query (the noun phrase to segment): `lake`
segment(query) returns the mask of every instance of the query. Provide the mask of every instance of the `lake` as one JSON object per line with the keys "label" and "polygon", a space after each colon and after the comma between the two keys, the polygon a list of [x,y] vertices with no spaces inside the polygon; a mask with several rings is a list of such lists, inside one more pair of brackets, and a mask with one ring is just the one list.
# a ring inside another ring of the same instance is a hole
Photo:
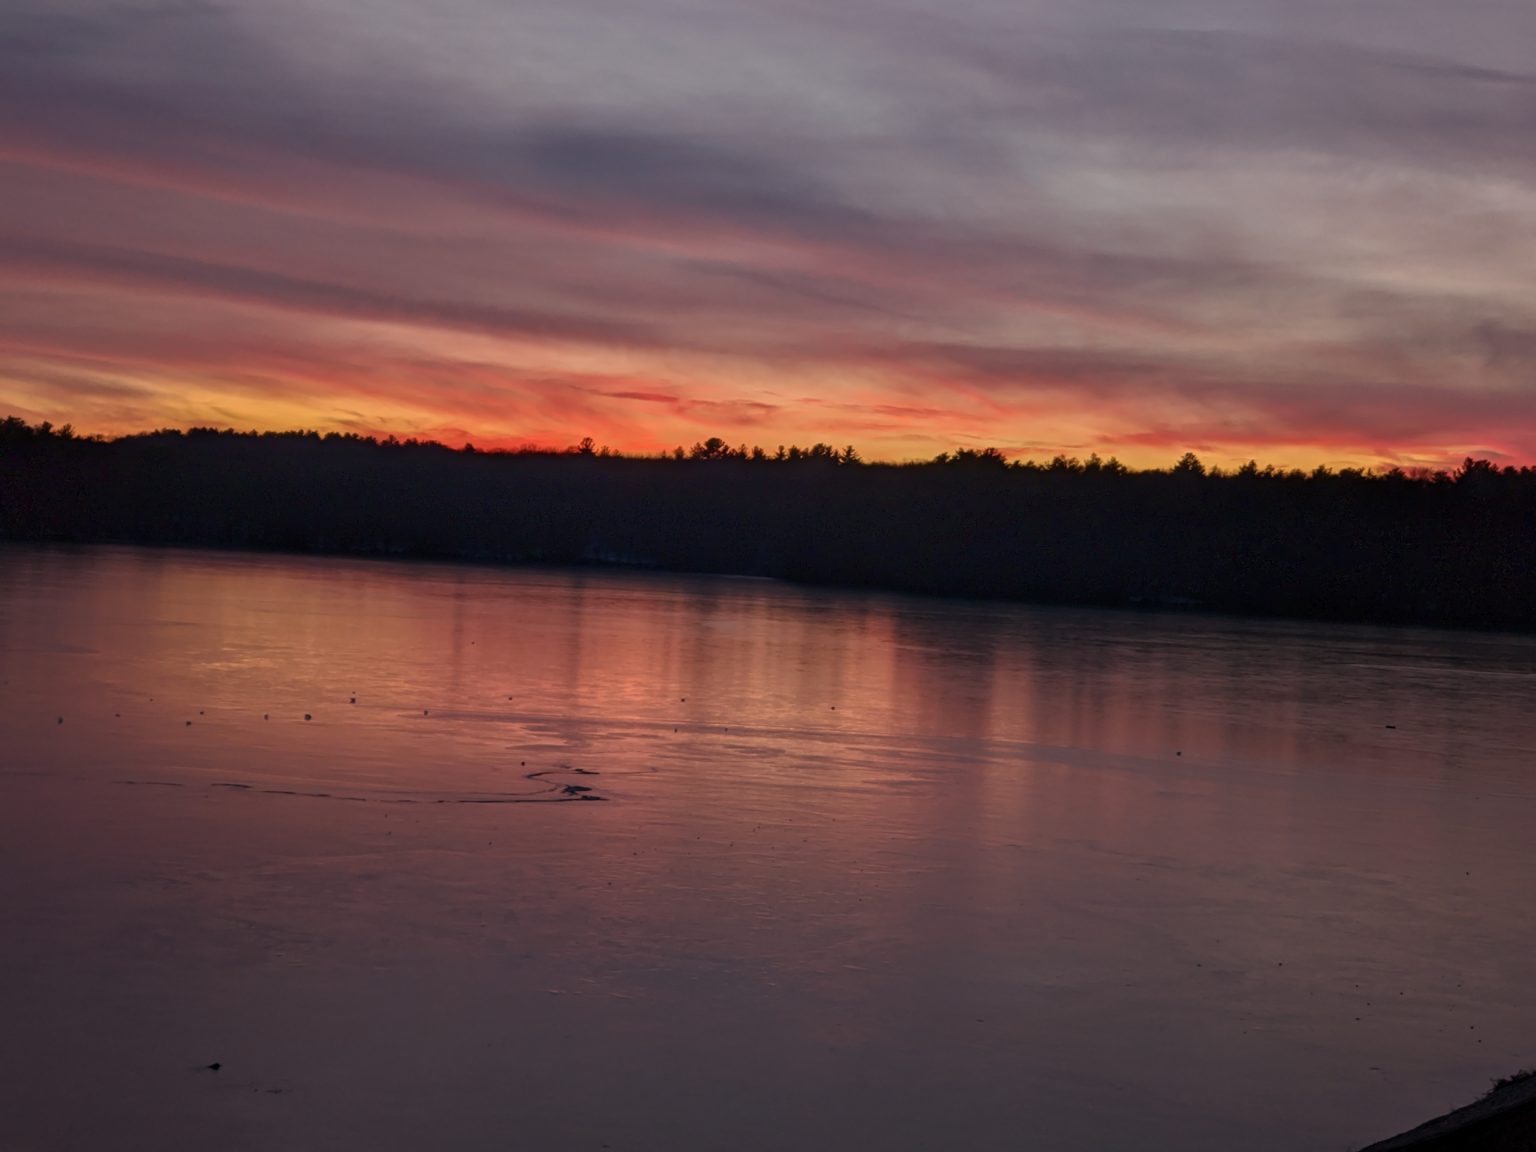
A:
{"label": "lake", "polygon": [[788,1149],[1341,1152],[1468,1101],[1495,1077],[1535,1063],[1536,638],[1044,608],[817,590],[764,581],[127,549],[7,548],[0,561],[0,1149]]}

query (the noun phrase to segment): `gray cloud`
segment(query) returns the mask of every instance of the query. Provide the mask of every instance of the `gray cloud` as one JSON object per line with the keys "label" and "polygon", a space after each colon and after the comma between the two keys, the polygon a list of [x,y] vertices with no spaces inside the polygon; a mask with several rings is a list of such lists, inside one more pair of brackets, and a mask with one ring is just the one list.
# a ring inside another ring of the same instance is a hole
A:
{"label": "gray cloud", "polygon": [[1249,152],[1294,149],[1359,156],[1360,150],[1408,158],[1455,156],[1471,162],[1526,165],[1530,150],[1522,146],[1536,116],[1536,75],[1332,43],[1242,33],[1183,30],[1124,31],[1066,36],[1041,44],[961,40],[952,50],[991,80],[993,104],[986,111],[993,124],[1013,122],[1050,134]]}
{"label": "gray cloud", "polygon": [[705,214],[740,222],[744,226],[790,222],[802,229],[828,230],[863,226],[866,218],[791,166],[717,143],[658,133],[548,125],[536,128],[511,142],[509,173],[563,200],[577,198],[636,203],[672,214]]}
{"label": "gray cloud", "polygon": [[330,314],[353,319],[393,321],[492,334],[558,340],[654,345],[658,336],[617,320],[571,317],[461,302],[411,297],[295,277],[256,268],[235,266],[138,251],[72,244],[0,239],[0,259],[15,269],[82,279],[96,283],[109,282],[234,300],[283,309]]}

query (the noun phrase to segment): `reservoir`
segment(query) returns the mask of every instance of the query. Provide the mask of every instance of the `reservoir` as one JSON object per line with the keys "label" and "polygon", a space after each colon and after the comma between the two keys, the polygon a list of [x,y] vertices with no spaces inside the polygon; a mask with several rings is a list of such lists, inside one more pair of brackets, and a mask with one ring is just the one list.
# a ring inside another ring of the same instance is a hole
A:
{"label": "reservoir", "polygon": [[1457,1106],[1534,1058],[1536,952],[1536,638],[937,600],[720,578],[129,549],[2,547],[0,569],[0,1148],[701,1150],[788,1149],[1343,1152]]}

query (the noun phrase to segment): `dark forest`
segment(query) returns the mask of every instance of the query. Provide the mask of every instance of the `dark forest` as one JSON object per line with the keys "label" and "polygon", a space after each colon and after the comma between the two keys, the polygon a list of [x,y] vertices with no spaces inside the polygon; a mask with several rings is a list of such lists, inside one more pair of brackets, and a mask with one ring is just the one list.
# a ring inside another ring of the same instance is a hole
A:
{"label": "dark forest", "polygon": [[567,451],[490,452],[340,434],[162,431],[104,441],[12,417],[0,422],[0,540],[171,545],[569,565],[622,565],[689,572],[758,575],[819,584],[1063,604],[1155,608],[1466,627],[1536,630],[1536,468],[1510,468],[1470,459],[1453,472],[1284,471],[1250,465],[1222,473],[1187,455],[1167,470],[1135,471],[1097,458],[1018,463],[993,450],[960,450],[920,464],[875,464],[828,445],[774,450],[731,448],[715,438],[659,458],[620,457],[585,442]]}

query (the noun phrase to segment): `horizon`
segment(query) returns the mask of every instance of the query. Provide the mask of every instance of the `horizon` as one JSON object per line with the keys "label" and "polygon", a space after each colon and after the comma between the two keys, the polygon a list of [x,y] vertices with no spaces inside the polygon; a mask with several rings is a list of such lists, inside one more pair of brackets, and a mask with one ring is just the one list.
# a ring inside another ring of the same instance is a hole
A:
{"label": "horizon", "polygon": [[[1468,460],[1487,461],[1502,469],[1536,468],[1536,453],[1523,457],[1489,449],[1425,454],[1309,454],[1305,447],[1292,456],[1245,455],[1170,441],[1165,448],[1136,447],[1119,451],[1104,447],[1002,446],[981,436],[960,435],[948,442],[933,437],[922,441],[936,449],[925,455],[877,455],[845,437],[835,441],[824,436],[802,440],[761,440],[720,437],[731,450],[763,448],[770,456],[779,448],[829,446],[841,452],[854,447],[860,463],[894,465],[923,464],[947,453],[997,451],[1011,464],[1047,463],[1056,458],[1082,462],[1092,459],[1120,464],[1133,471],[1168,471],[1186,453],[1196,456],[1206,469],[1232,472],[1250,463],[1280,472],[1353,471],[1377,474],[1399,470],[1413,476],[1455,471]],[[310,424],[235,425],[195,419],[166,424],[86,428],[59,410],[21,417],[34,427],[45,423],[56,431],[68,427],[77,439],[112,441],[164,433],[208,432],[278,436],[303,434],[353,436],[375,441],[417,442],[459,451],[467,447],[486,453],[574,454],[584,436],[579,427],[572,427],[570,443],[534,439],[511,432],[496,436],[481,436],[468,429],[413,430],[412,426],[370,429],[341,425]],[[705,428],[689,441],[646,441],[640,446],[594,445],[613,458],[648,459],[667,457],[712,437]]]}
{"label": "horizon", "polygon": [[1102,455],[1144,469],[1192,450],[1210,465],[1447,468],[1470,456],[1513,465],[1536,461],[1536,303],[1525,272],[1536,259],[1536,172],[1529,150],[1536,13],[1491,0],[1464,5],[1185,0],[1153,11],[1118,0],[960,3],[939,15],[905,3],[865,0],[827,12],[787,3],[590,0],[579,6],[455,0],[426,12],[394,0],[236,6],[175,0],[19,0],[0,50],[0,210],[0,383],[11,411],[109,436],[156,426],[296,427],[489,446],[573,443],[586,434],[627,454],[652,454],[716,434],[731,443],[854,443],[869,460],[919,460],[956,447],[996,446],[1011,458]]}
{"label": "horizon", "polygon": [[960,445],[928,457],[882,458],[865,455],[856,444],[836,445],[821,441],[804,444],[729,443],[720,437],[707,437],[690,445],[678,444],[652,451],[629,451],[596,442],[589,436],[567,445],[542,444],[514,439],[499,443],[469,439],[458,443],[426,437],[314,428],[241,428],[203,424],[146,428],[112,434],[79,430],[69,420],[59,424],[47,419],[32,425],[16,414],[0,415],[0,432],[16,420],[28,431],[66,439],[107,443],[164,436],[214,435],[245,438],[338,437],[382,446],[427,447],[489,455],[590,456],[603,459],[644,460],[743,460],[766,462],[827,457],[840,464],[906,467],[958,461],[968,458],[1001,460],[1013,467],[1044,469],[1062,466],[1075,471],[1100,469],[1135,474],[1192,470],[1215,477],[1253,471],[1274,476],[1359,474],[1370,478],[1399,474],[1418,481],[1447,476],[1454,478],[1469,470],[1485,467],[1510,475],[1536,470],[1536,464],[1492,461],[1485,457],[1467,456],[1447,466],[1377,464],[1373,466],[1317,464],[1310,469],[1251,457],[1235,463],[1207,459],[1188,449],[1175,459],[1158,464],[1133,465],[1115,456],[1092,452],[1081,456],[1062,453],[1043,458],[1012,455],[992,444],[976,448]]}

